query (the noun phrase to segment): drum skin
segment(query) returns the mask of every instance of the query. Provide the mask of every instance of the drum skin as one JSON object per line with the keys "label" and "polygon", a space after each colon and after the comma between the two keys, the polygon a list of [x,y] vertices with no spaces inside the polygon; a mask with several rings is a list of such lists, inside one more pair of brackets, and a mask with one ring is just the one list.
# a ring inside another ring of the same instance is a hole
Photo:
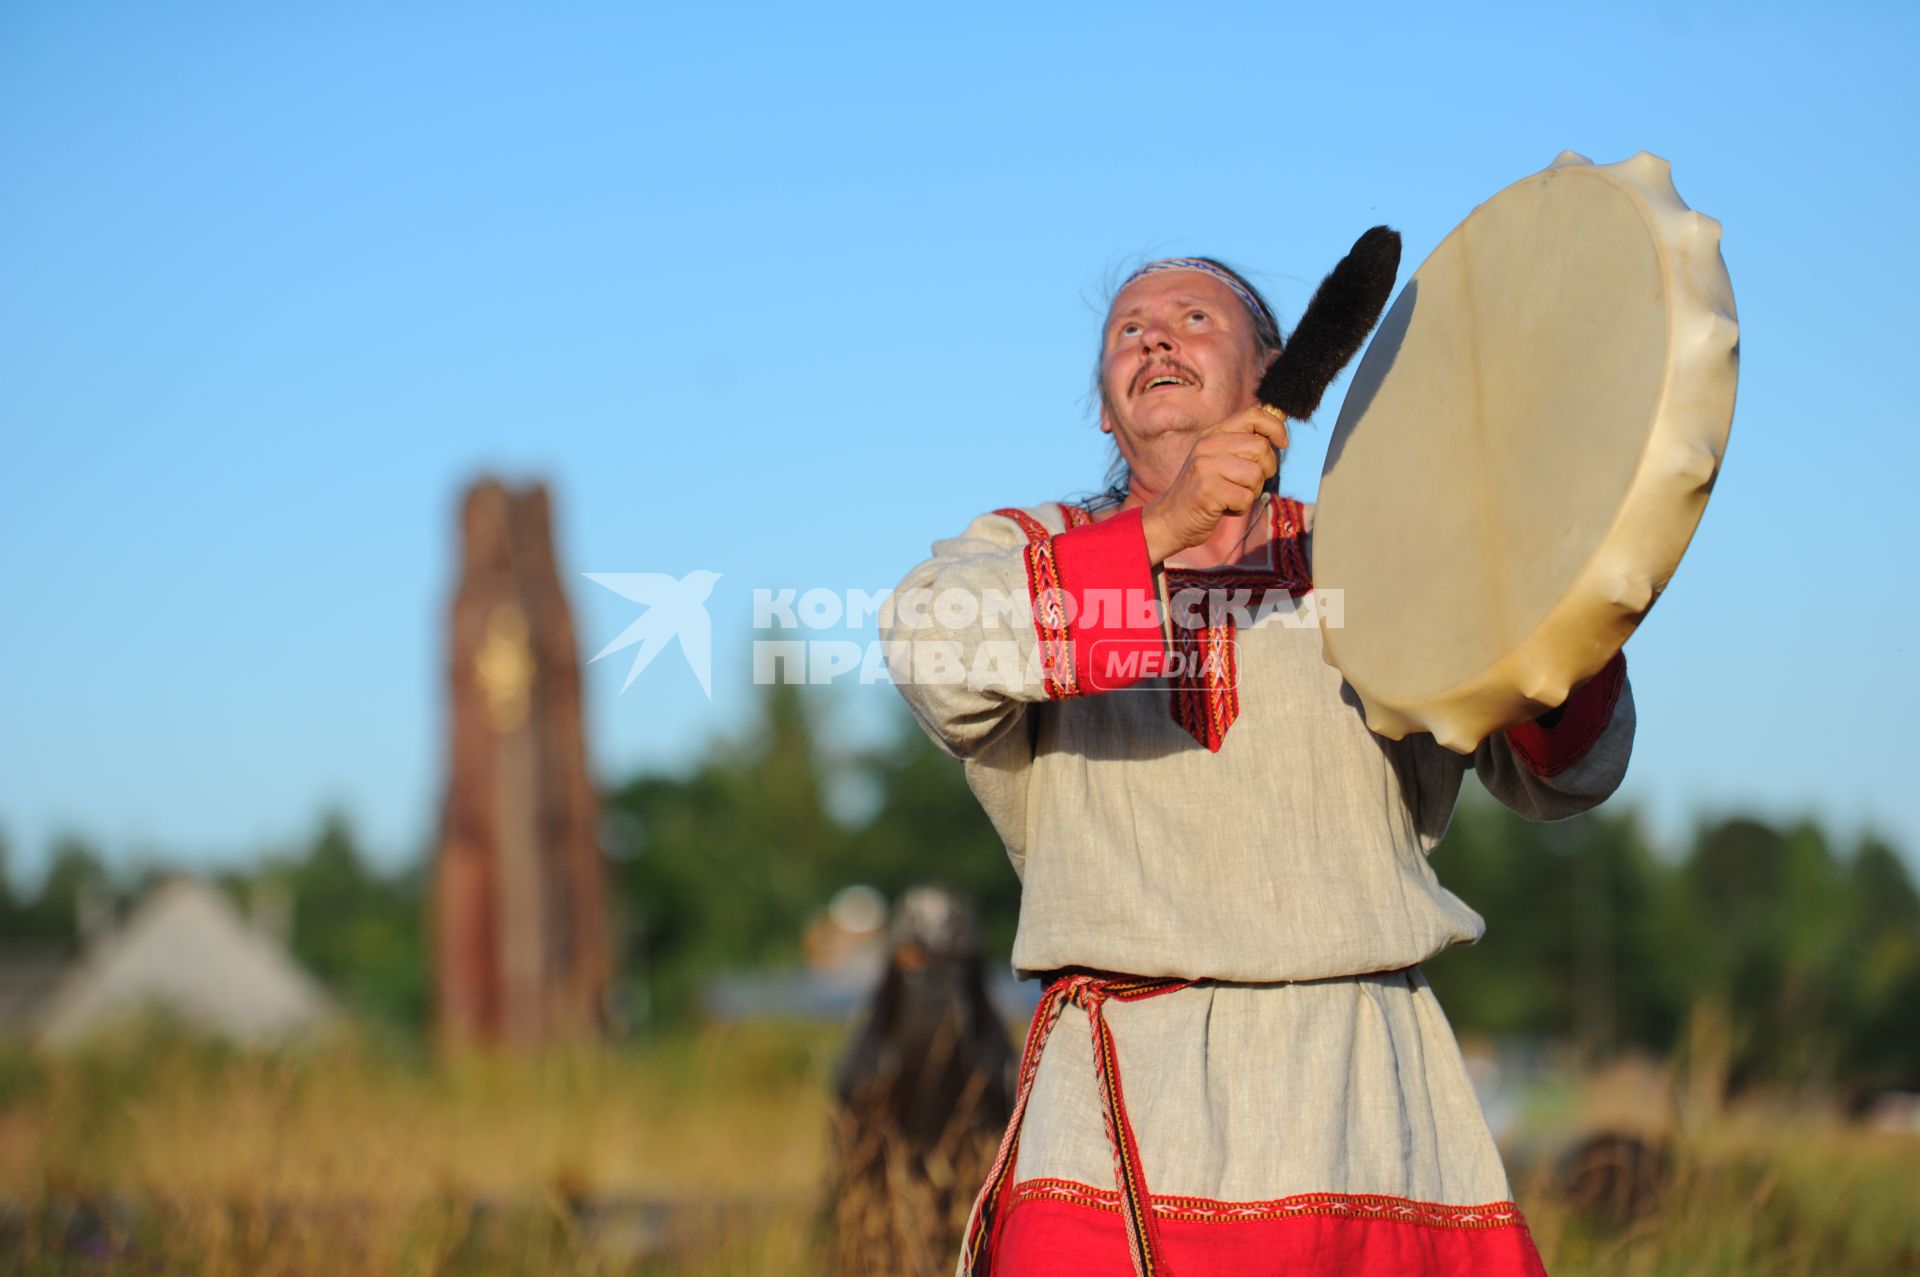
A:
{"label": "drum skin", "polygon": [[1313,523],[1315,590],[1341,590],[1341,606],[1320,608],[1326,656],[1360,695],[1370,728],[1393,739],[1424,730],[1457,752],[1565,701],[1573,684],[1596,673],[1624,643],[1671,578],[1704,510],[1730,431],[1738,367],[1738,325],[1717,222],[1687,208],[1672,185],[1668,163],[1645,152],[1604,167],[1568,151],[1547,169],[1501,191],[1457,226],[1416,271],[1383,319],[1356,372],[1331,439]]}

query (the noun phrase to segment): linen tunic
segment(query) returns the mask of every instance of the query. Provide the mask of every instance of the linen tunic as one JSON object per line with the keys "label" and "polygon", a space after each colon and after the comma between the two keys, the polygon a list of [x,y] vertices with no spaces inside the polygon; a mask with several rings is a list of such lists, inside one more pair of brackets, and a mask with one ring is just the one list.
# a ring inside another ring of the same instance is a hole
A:
{"label": "linen tunic", "polygon": [[[1272,1229],[1249,1252],[1276,1266],[1339,1252],[1342,1272],[1540,1271],[1450,1029],[1417,965],[1445,947],[1479,939],[1485,922],[1438,880],[1426,857],[1444,834],[1468,767],[1496,798],[1529,819],[1559,819],[1595,806],[1622,780],[1635,720],[1621,657],[1578,691],[1552,729],[1533,724],[1495,735],[1464,757],[1419,734],[1396,743],[1368,730],[1355,693],[1323,658],[1316,609],[1339,604],[1310,590],[1312,507],[1263,497],[1264,544],[1242,563],[1210,571],[1151,567],[1137,509],[1099,519],[1061,502],[982,515],[905,576],[879,618],[896,684],[924,730],[962,765],[1023,883],[1013,965],[1023,975],[1075,968],[1203,982],[1144,1000],[1108,1003],[1104,1011],[1168,1263],[1188,1270],[1230,1263],[1220,1246]],[[1126,1272],[1126,1238],[1116,1230],[1115,1140],[1101,1114],[1092,1025],[1082,1007],[1067,1006],[1036,1065],[1000,1249],[1022,1258],[1013,1271],[1050,1271],[1065,1254],[1099,1253]],[[1124,606],[1131,595],[1177,604],[1194,587],[1253,590],[1213,676],[1141,677],[1180,635]]]}

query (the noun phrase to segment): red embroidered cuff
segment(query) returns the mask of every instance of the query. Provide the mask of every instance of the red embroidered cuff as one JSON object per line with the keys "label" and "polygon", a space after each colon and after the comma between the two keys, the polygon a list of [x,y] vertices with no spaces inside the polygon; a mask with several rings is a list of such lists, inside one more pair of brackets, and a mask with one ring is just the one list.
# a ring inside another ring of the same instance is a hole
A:
{"label": "red embroidered cuff", "polygon": [[1550,728],[1533,721],[1508,729],[1506,735],[1516,754],[1528,768],[1541,777],[1555,776],[1585,756],[1609,725],[1625,681],[1625,658],[1623,650],[1569,698],[1556,725]]}
{"label": "red embroidered cuff", "polygon": [[1134,508],[1097,523],[1071,529],[1051,537],[1053,557],[1061,590],[1067,595],[1070,620],[1067,627],[1077,692],[1116,690],[1159,672],[1164,661],[1165,641],[1157,605],[1158,596],[1145,541],[1141,510]]}

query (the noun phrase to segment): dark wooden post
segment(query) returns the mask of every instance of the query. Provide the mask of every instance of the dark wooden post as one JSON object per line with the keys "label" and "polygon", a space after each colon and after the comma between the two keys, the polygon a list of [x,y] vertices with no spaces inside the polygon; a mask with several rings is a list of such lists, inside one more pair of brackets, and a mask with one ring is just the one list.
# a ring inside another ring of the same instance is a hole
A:
{"label": "dark wooden post", "polygon": [[596,1038],[603,1034],[610,970],[605,901],[605,870],[597,838],[597,803],[586,764],[578,649],[552,546],[548,494],[539,483],[515,493],[491,478],[470,487],[463,506],[463,562],[451,614],[449,770],[434,888],[434,935],[439,1025],[443,1041],[454,1045],[529,1046]]}

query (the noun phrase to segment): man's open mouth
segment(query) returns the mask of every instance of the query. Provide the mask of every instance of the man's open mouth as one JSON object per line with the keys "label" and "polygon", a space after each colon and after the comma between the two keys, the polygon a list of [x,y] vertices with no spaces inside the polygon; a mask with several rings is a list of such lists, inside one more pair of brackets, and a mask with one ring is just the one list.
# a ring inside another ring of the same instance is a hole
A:
{"label": "man's open mouth", "polygon": [[1141,384],[1137,393],[1144,394],[1166,388],[1191,387],[1197,384],[1195,378],[1169,370],[1161,370],[1153,373]]}

